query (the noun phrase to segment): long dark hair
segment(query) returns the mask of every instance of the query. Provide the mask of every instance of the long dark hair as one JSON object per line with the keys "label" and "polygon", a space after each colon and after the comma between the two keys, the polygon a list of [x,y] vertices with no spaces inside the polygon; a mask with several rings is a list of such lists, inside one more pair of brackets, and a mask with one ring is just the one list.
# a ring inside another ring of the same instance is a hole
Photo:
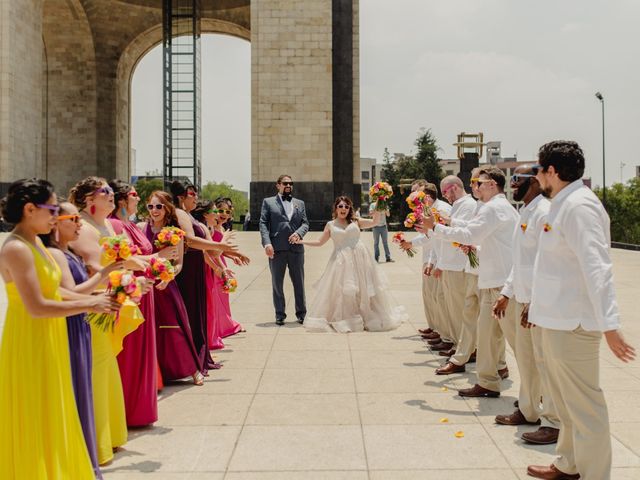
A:
{"label": "long dark hair", "polygon": [[336,198],[333,207],[332,214],[332,218],[335,219],[337,218],[337,206],[342,202],[346,203],[349,207],[349,210],[346,219],[348,223],[352,223],[355,219],[354,215],[353,202],[349,197],[345,196],[340,196]]}
{"label": "long dark hair", "polygon": [[190,212],[194,219],[201,223],[206,224],[206,219],[205,221],[204,215],[208,213],[213,207],[215,203],[210,200],[203,199],[198,201],[196,207]]}

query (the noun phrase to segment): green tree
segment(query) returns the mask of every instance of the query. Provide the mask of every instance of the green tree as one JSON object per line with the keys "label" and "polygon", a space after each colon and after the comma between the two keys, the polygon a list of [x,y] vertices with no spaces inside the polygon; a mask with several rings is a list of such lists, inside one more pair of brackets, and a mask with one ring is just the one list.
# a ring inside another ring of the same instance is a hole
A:
{"label": "green tree", "polygon": [[[612,241],[640,245],[640,178],[631,178],[626,184],[617,183],[607,188],[606,208],[611,220],[611,237]],[[602,198],[602,189],[596,189],[595,192],[601,200]]]}
{"label": "green tree", "polygon": [[164,190],[164,187],[162,178],[153,178],[151,179],[141,179],[136,182],[135,187],[138,194],[141,200],[138,206],[138,216],[143,217],[147,215],[146,205],[150,195],[153,191],[160,190]]}
{"label": "green tree", "polygon": [[424,128],[420,130],[419,135],[414,144],[418,150],[415,156],[415,167],[419,174],[414,178],[423,178],[430,182],[436,184],[439,190],[440,182],[445,175],[438,160],[437,154],[439,150],[436,139],[430,129],[426,130]]}
{"label": "green tree", "polygon": [[244,215],[248,208],[249,204],[245,193],[241,191],[234,189],[232,185],[226,182],[216,183],[218,182],[209,182],[203,186],[199,196],[209,200],[214,200],[219,197],[226,197],[231,198],[234,206],[234,221],[240,221],[240,215]]}

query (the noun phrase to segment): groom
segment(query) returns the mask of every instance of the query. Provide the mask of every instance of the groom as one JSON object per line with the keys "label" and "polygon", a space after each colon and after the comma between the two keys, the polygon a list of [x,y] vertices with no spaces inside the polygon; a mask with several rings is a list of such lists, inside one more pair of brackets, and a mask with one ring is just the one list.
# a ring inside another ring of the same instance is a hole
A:
{"label": "groom", "polygon": [[306,313],[306,308],[304,286],[304,247],[295,243],[302,239],[309,229],[309,225],[306,214],[304,201],[292,198],[293,182],[289,175],[280,175],[276,184],[278,192],[276,196],[264,199],[262,203],[260,220],[259,224],[262,244],[269,259],[269,264],[272,278],[273,298],[277,325],[283,325],[286,317],[283,284],[285,272],[287,267],[294,287],[296,314],[298,323],[303,324]]}

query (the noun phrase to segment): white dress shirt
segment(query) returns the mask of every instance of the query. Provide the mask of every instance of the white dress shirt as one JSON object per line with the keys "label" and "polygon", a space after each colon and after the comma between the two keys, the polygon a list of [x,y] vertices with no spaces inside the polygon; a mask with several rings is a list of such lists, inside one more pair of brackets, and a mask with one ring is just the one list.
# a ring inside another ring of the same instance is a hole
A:
{"label": "white dress shirt", "polygon": [[511,243],[514,229],[518,220],[518,213],[508,201],[504,194],[498,194],[493,197],[480,208],[474,218],[468,221],[452,219],[452,226],[435,225],[434,233],[444,241],[456,242],[466,245],[477,245],[481,247],[478,252],[479,268],[478,289],[502,288],[510,272],[512,265]]}
{"label": "white dress shirt", "polygon": [[[465,268],[465,272],[478,276],[479,274],[479,266],[471,267],[470,262],[467,255],[467,258]],[[479,200],[476,200],[476,207],[472,217],[474,217],[477,215],[480,209],[485,203]],[[476,255],[479,256],[479,252],[480,248],[478,245],[475,245],[476,249]]]}
{"label": "white dress shirt", "polygon": [[[436,239],[431,231],[426,235],[421,233],[411,240],[413,247],[422,246],[423,260],[423,264],[431,264],[436,265],[438,260],[438,250],[440,242],[437,238]],[[452,208],[449,204],[438,199],[432,204],[432,207],[448,215],[450,215]]]}
{"label": "white dress shirt", "polygon": [[283,205],[285,212],[285,213],[290,221],[291,220],[293,213],[293,198],[289,201],[284,201],[283,197],[281,194],[277,194],[280,200]]}
{"label": "white dress shirt", "polygon": [[552,199],[546,223],[550,228],[540,234],[538,253],[534,262],[532,295],[529,316],[529,322],[551,329],[572,331],[579,326],[588,331],[608,331],[618,329],[620,325],[618,309],[614,288],[611,259],[609,255],[610,241],[610,219],[598,198],[580,179],[566,186]]}
{"label": "white dress shirt", "polygon": [[[439,245],[437,267],[442,270],[463,272],[467,264],[467,256],[457,247],[453,247],[452,242],[438,241]],[[453,202],[450,215],[451,219],[470,220],[472,219],[476,210],[476,202],[471,195],[466,195]]]}
{"label": "white dress shirt", "polygon": [[509,298],[515,296],[517,302],[524,304],[531,302],[531,291],[533,280],[533,267],[538,248],[539,237],[543,230],[551,202],[541,195],[537,195],[528,205],[521,208],[519,224],[515,228],[513,236],[513,266],[510,274],[502,290],[501,294]]}

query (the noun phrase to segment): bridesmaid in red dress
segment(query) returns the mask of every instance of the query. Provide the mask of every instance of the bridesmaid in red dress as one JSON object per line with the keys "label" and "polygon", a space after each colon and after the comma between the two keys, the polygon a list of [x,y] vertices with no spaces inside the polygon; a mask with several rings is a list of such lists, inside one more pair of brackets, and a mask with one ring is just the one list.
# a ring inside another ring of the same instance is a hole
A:
{"label": "bridesmaid in red dress", "polygon": [[[176,380],[192,376],[195,385],[203,385],[203,378],[197,352],[193,340],[187,310],[175,280],[168,283],[161,282],[156,286],[155,299],[155,308],[157,355],[162,376],[165,381]],[[139,223],[138,226],[144,233],[152,245],[158,233],[166,226],[178,227],[178,222],[175,211],[170,195],[162,191],[154,191],[150,195],[146,205],[149,217],[147,221]],[[174,262],[176,275],[182,270],[184,241],[178,245],[179,254],[178,259]],[[154,253],[158,251],[154,244]]]}
{"label": "bridesmaid in red dress", "polygon": [[[124,338],[123,350],[117,357],[123,386],[127,423],[129,427],[150,425],[158,420],[157,402],[158,372],[156,348],[154,300],[154,292],[153,289],[143,296],[139,306],[145,320],[135,331]],[[115,208],[110,220],[116,234],[126,234],[134,246],[139,248],[142,258],[153,255],[153,247],[145,235],[129,219],[137,210],[139,199],[137,191],[129,184],[116,179],[108,183],[115,193]],[[162,256],[173,259],[177,253],[177,248],[162,251]]]}

